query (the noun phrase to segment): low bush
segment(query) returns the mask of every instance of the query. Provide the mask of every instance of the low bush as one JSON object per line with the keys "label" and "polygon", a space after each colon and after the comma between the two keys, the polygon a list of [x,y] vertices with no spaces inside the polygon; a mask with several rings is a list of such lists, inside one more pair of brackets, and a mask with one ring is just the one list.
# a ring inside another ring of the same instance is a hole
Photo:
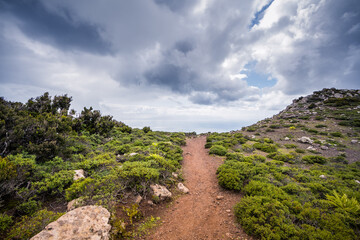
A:
{"label": "low bush", "polygon": [[227,149],[224,147],[220,145],[215,145],[211,147],[209,153],[209,154],[213,154],[221,156],[225,156],[226,152],[227,154]]}
{"label": "low bush", "polygon": [[287,206],[283,205],[280,201],[269,196],[246,196],[248,197],[243,197],[241,201],[236,205],[234,209],[236,218],[241,225],[247,233],[261,239],[290,239],[298,235],[298,231],[296,227],[287,216],[288,216],[290,212]]}
{"label": "low bush", "polygon": [[263,143],[256,143],[252,146],[255,148],[264,152],[269,153],[275,152],[277,151],[277,147],[273,144]]}
{"label": "low bush", "polygon": [[319,164],[323,164],[327,162],[327,159],[326,158],[322,156],[311,155],[307,155],[302,157],[302,161],[303,161],[310,164],[318,163]]}
{"label": "low bush", "polygon": [[274,152],[276,153],[271,153],[267,155],[267,157],[272,159],[285,162],[294,163],[295,159],[295,156],[292,154],[283,154],[279,152]]}

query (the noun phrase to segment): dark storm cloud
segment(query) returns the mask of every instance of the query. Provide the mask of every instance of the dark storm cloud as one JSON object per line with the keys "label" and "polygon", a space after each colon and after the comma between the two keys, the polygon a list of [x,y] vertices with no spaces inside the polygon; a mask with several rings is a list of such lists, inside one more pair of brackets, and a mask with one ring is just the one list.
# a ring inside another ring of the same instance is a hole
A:
{"label": "dark storm cloud", "polygon": [[193,71],[186,67],[182,66],[177,66],[173,64],[167,63],[161,63],[156,67],[145,72],[144,76],[150,84],[154,84],[169,87],[172,91],[176,92],[185,93],[185,94],[190,93],[193,89],[192,82],[193,84],[196,78],[196,74]]}
{"label": "dark storm cloud", "polygon": [[63,50],[79,50],[99,54],[108,54],[111,52],[110,46],[101,36],[99,32],[99,27],[93,25],[85,22],[81,22],[74,20],[68,9],[59,9],[62,14],[51,11],[45,7],[41,1],[37,0],[2,0],[0,3],[0,12],[10,14],[18,20],[18,27],[28,36],[36,40],[49,44],[54,45]]}
{"label": "dark storm cloud", "polygon": [[193,49],[194,51],[194,46],[192,42],[190,41],[182,40],[184,41],[180,41],[176,42],[174,48],[179,51],[185,54],[187,54],[187,53],[192,51]]}

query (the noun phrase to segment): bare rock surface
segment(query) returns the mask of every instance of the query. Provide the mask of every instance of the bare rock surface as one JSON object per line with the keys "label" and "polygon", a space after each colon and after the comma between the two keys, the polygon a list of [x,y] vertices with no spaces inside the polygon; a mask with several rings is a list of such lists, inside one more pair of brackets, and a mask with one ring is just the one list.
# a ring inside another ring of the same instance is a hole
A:
{"label": "bare rock surface", "polygon": [[98,206],[84,206],[71,211],[67,213],[61,217],[56,221],[51,223],[45,227],[45,229],[38,234],[34,236],[31,240],[70,240],[74,239],[81,240],[79,239],[100,240],[109,240],[111,225],[107,222],[109,222],[110,214],[108,210],[102,207]]}

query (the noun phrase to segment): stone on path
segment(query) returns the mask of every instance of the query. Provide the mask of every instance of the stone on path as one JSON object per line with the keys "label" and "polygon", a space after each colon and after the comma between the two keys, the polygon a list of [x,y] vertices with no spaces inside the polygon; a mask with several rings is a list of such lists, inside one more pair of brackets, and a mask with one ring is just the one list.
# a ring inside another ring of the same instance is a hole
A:
{"label": "stone on path", "polygon": [[178,185],[177,186],[180,191],[186,194],[187,193],[189,193],[189,189],[185,186],[184,185],[183,183],[178,183]]}
{"label": "stone on path", "polygon": [[160,200],[165,200],[167,198],[171,198],[172,196],[171,192],[164,186],[157,184],[153,184],[155,185],[150,185],[150,187],[153,191],[155,196],[158,197],[159,197]]}
{"label": "stone on path", "polygon": [[84,206],[71,211],[62,216],[57,220],[51,223],[45,227],[45,229],[38,234],[34,236],[31,240],[67,240],[78,239],[101,240],[109,240],[111,225],[107,222],[109,222],[110,214],[108,210],[100,206]]}

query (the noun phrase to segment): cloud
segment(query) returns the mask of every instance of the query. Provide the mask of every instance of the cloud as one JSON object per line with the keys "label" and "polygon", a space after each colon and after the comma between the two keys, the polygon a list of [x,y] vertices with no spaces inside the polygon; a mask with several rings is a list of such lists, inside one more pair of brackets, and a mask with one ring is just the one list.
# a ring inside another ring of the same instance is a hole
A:
{"label": "cloud", "polygon": [[111,47],[109,43],[104,40],[101,36],[99,27],[91,24],[74,19],[70,12],[66,9],[60,9],[61,13],[54,12],[47,8],[41,1],[33,0],[24,1],[22,0],[6,0],[1,3],[1,12],[10,15],[9,18],[14,17],[18,23],[18,27],[28,36],[39,41],[54,45],[63,50],[75,50],[86,51],[98,54],[109,54],[111,51]]}
{"label": "cloud", "polygon": [[[153,121],[162,126],[171,126],[172,113],[178,117],[196,121],[196,117],[190,117],[182,113],[188,109],[195,114],[205,108],[201,124],[205,126],[208,119],[218,111],[231,120],[218,119],[212,126],[219,126],[220,122],[234,126],[235,119],[230,117],[230,113],[242,108],[247,115],[250,111],[256,111],[259,117],[263,113],[275,113],[290,103],[292,98],[326,87],[359,88],[360,64],[360,6],[357,0],[290,0],[286,1],[256,0],[225,0],[221,1],[207,0],[190,1],[160,0],[145,1],[139,0],[126,1],[66,0],[0,0],[0,94],[16,98],[20,93],[24,99],[28,88],[27,99],[45,90],[73,95],[76,106],[97,106],[108,113],[129,121],[144,113],[143,121]],[[116,108],[114,103],[122,103],[122,108]],[[152,111],[161,118],[151,117]],[[247,116],[237,115],[242,121]],[[126,106],[137,110],[132,112]]]}

